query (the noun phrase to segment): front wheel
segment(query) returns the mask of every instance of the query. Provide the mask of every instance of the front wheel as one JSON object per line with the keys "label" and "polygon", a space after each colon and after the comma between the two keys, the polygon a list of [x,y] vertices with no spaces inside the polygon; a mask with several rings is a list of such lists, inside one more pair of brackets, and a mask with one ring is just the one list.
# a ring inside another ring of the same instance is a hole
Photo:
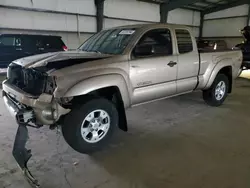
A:
{"label": "front wheel", "polygon": [[81,153],[87,154],[93,152],[98,151],[104,147],[108,142],[111,137],[114,130],[117,126],[118,122],[118,113],[116,108],[114,104],[110,101],[106,99],[102,98],[94,98],[89,100],[84,104],[78,107],[79,108],[75,107],[65,118],[65,120],[62,126],[62,132],[65,139],[68,144],[75,150]]}
{"label": "front wheel", "polygon": [[223,103],[227,97],[228,93],[229,85],[229,81],[227,76],[223,74],[218,74],[214,81],[214,82],[211,87],[207,90],[204,90],[203,93],[203,98],[206,103],[211,106],[215,106],[217,107],[223,104]]}

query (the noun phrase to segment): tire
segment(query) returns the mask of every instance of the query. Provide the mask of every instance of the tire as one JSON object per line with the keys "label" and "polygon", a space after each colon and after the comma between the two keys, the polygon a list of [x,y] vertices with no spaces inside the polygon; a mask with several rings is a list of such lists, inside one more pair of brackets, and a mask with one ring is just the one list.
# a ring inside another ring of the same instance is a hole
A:
{"label": "tire", "polygon": [[[116,108],[114,104],[110,101],[106,99],[102,98],[92,98],[85,103],[75,108],[66,116],[62,126],[62,133],[65,140],[72,148],[78,152],[85,154],[90,154],[97,151],[101,150],[105,146],[106,146],[118,124],[118,113]],[[100,117],[103,116],[104,118]],[[84,132],[84,134],[81,133]]]}
{"label": "tire", "polygon": [[[215,79],[212,85],[208,90],[204,90],[203,93],[203,98],[204,100],[208,105],[217,107],[222,105],[227,97],[229,88],[229,81],[227,76],[223,74],[218,74]],[[222,92],[218,92],[218,90],[215,89],[217,89],[219,84],[222,84],[220,83],[224,83],[225,87],[224,93],[222,97]],[[218,93],[219,93],[221,94],[218,95]],[[217,91],[217,93],[215,92]]]}

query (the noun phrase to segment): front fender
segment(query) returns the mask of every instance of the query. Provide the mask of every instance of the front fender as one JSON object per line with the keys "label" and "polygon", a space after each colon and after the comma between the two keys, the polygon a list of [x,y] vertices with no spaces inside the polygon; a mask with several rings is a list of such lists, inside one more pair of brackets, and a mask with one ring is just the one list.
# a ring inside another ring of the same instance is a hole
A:
{"label": "front fender", "polygon": [[67,91],[64,97],[72,97],[84,95],[94,91],[100,89],[108,87],[115,86],[119,88],[125,108],[129,107],[130,105],[130,100],[128,88],[125,80],[121,75],[117,74],[110,74],[108,75],[104,75],[92,77],[79,82]]}
{"label": "front fender", "polygon": [[220,71],[221,70],[225,67],[232,66],[232,59],[225,59],[221,61],[214,67],[211,74],[204,89],[209,89],[213,83],[216,77]]}

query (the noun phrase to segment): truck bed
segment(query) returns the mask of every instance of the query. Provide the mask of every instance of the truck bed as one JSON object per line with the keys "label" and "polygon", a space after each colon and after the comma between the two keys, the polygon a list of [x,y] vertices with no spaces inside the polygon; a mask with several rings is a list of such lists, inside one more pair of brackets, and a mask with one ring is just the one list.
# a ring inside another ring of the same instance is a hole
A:
{"label": "truck bed", "polygon": [[[208,68],[209,64],[210,66],[215,66],[217,62],[228,59],[232,59],[234,63],[235,65],[235,63],[239,64],[239,67],[242,63],[242,54],[241,50],[220,50],[216,51],[212,50],[207,50],[205,51],[200,51],[200,70],[199,75],[203,75]],[[210,65],[211,62],[211,61],[215,63],[213,64]],[[214,67],[210,67],[212,68]]]}
{"label": "truck bed", "polygon": [[198,77],[199,84],[197,88],[198,89],[203,89],[207,86],[208,82],[208,80],[212,75],[214,68],[218,66],[217,64],[223,61],[227,61],[221,64],[227,64],[232,67],[232,78],[236,78],[239,74],[242,63],[242,54],[241,50],[219,50],[217,51],[204,51],[199,53],[200,58],[200,62],[199,65],[200,65]]}

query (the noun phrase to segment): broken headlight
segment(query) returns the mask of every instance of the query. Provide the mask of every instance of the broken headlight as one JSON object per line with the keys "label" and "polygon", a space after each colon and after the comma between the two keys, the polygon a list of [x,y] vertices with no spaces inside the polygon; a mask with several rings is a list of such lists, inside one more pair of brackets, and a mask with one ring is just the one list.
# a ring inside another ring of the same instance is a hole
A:
{"label": "broken headlight", "polygon": [[49,76],[46,72],[32,68],[25,68],[19,65],[13,63],[9,66],[8,71],[8,75],[7,75],[9,82],[24,91],[30,94],[37,96],[41,95],[43,93],[49,94],[53,94],[54,91],[56,87],[56,82],[55,77]]}

